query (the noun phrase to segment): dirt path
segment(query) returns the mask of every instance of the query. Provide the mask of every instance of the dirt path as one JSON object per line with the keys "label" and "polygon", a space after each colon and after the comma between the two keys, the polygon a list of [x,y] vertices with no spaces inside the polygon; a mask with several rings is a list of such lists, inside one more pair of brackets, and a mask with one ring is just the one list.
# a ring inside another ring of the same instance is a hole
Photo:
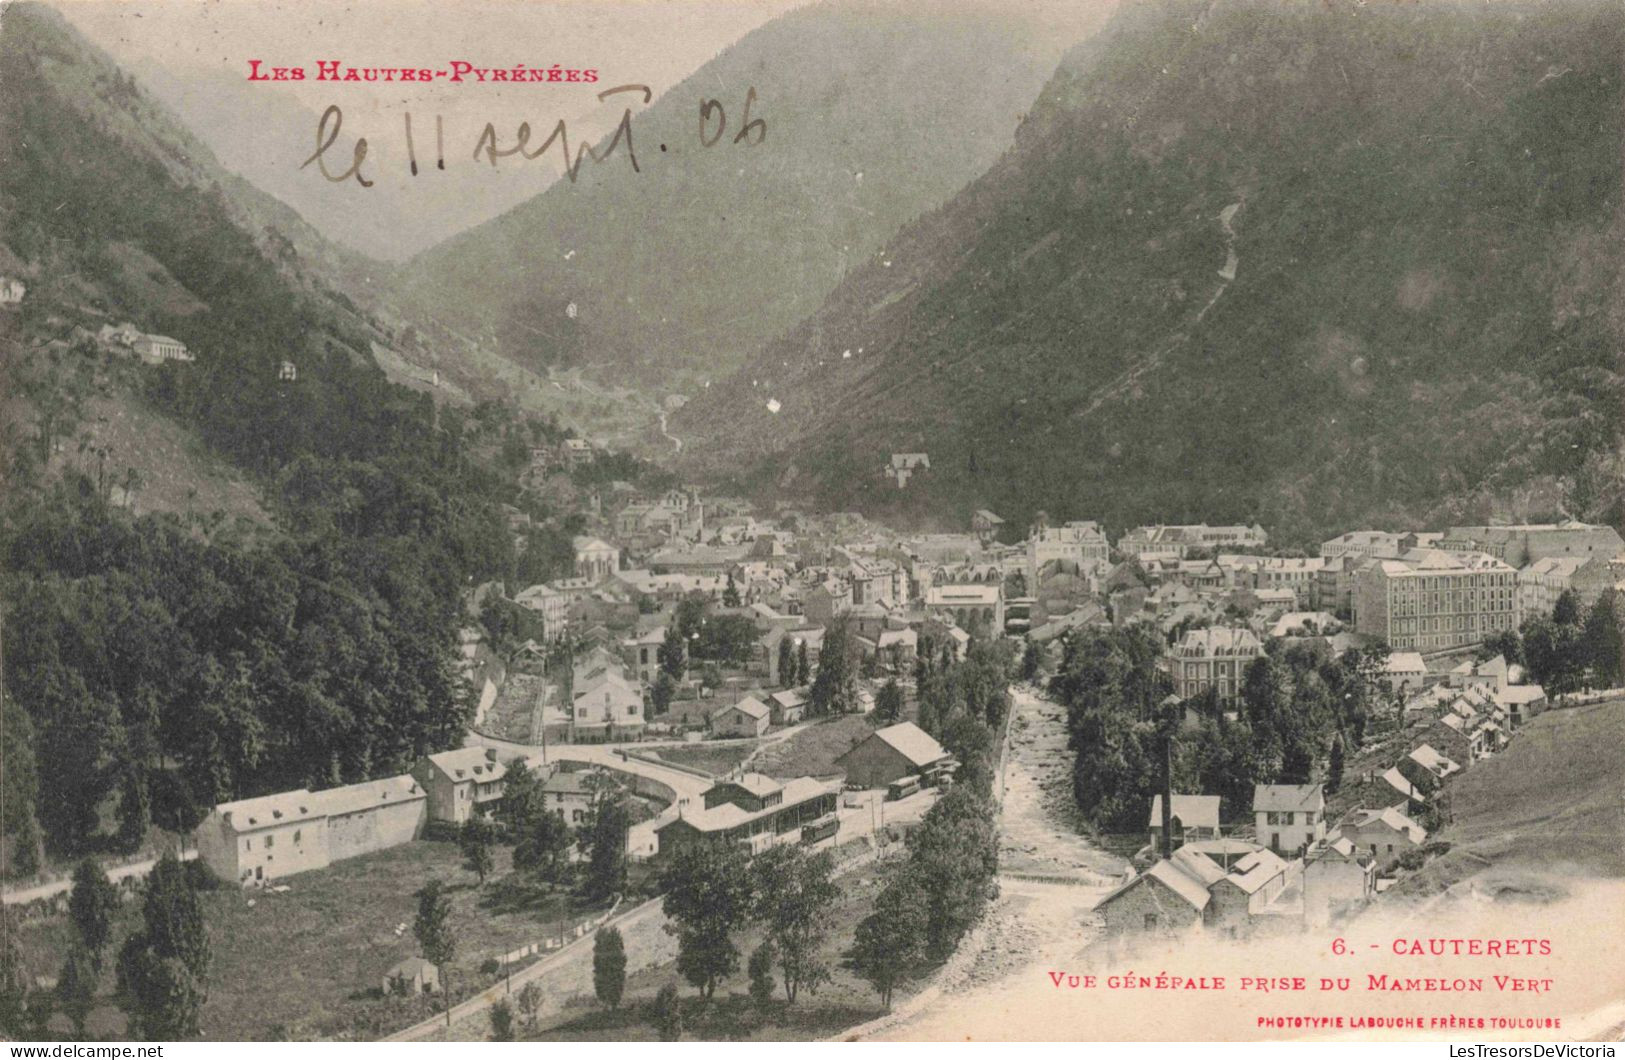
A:
{"label": "dirt path", "polygon": [[1068,748],[1064,708],[1020,687],[1015,689],[1003,776],[1000,896],[985,918],[968,936],[934,983],[890,1015],[841,1036],[848,1040],[914,1040],[1018,1039],[1036,1032],[1025,1011],[1036,1001],[1046,1001],[1049,971],[1072,969],[1096,937],[1092,908],[1121,878],[1127,863],[1095,847],[1076,826],[1070,791],[1072,754]]}

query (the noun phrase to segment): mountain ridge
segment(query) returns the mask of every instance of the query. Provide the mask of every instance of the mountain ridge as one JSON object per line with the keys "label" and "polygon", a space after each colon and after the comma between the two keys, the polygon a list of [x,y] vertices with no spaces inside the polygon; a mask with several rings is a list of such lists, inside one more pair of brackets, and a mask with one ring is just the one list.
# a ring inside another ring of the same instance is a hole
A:
{"label": "mountain ridge", "polygon": [[[1310,536],[1330,526],[1459,517],[1496,506],[1558,508],[1618,521],[1621,268],[1619,186],[1621,17],[1608,5],[1428,4],[1398,8],[1178,1],[1125,5],[1102,32],[1067,55],[1003,158],[946,205],[915,220],[832,292],[812,317],[673,417],[690,472],[730,475],[757,489],[787,487],[831,506],[953,524],[984,505],[1021,520],[1040,510],[1120,524],[1165,520],[1265,521]],[[878,474],[890,451],[929,451],[932,478],[901,492]]]}

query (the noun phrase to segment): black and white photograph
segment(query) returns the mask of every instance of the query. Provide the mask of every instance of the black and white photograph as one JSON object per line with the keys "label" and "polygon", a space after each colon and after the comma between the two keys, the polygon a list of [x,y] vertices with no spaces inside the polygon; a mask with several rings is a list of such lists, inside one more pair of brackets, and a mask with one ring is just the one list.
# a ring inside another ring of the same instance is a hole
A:
{"label": "black and white photograph", "polygon": [[1593,0],[3,0],[0,4],[0,1033],[8,1057],[273,1056],[262,1043],[414,1043],[457,1056],[476,1044],[733,1043],[1198,1043],[1227,1060],[1261,1043],[1378,1048],[1561,1045],[1502,1056],[1613,1057],[1625,1018],[1625,3]]}

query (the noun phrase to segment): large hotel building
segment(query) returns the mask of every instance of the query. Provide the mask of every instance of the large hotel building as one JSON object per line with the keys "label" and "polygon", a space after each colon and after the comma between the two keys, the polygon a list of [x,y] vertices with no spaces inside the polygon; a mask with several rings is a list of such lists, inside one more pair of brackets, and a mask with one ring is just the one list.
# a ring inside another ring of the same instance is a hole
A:
{"label": "large hotel building", "polygon": [[1495,633],[1518,628],[1520,618],[1516,570],[1503,561],[1482,553],[1429,550],[1396,560],[1377,560],[1357,573],[1355,581],[1356,631],[1383,639],[1392,649],[1430,652],[1474,644]]}

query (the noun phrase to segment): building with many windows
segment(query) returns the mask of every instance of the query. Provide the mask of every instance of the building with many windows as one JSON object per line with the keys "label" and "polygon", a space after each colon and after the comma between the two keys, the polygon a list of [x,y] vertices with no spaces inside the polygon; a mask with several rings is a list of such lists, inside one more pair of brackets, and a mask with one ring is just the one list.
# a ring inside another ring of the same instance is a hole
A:
{"label": "building with many windows", "polygon": [[1496,633],[1517,628],[1521,617],[1518,602],[1517,572],[1505,562],[1485,554],[1434,550],[1407,554],[1406,559],[1375,561],[1356,575],[1355,606],[1357,632],[1381,639],[1394,649],[1429,652],[1475,644]]}
{"label": "building with many windows", "polygon": [[1232,702],[1239,696],[1246,667],[1263,653],[1263,645],[1255,634],[1247,628],[1212,627],[1188,631],[1182,640],[1170,650],[1166,658],[1176,694],[1180,699],[1188,699],[1214,687],[1221,702]]}
{"label": "building with many windows", "polygon": [[1460,552],[1483,552],[1518,568],[1546,558],[1599,557],[1606,561],[1625,551],[1625,541],[1611,526],[1586,524],[1571,519],[1560,523],[1451,527],[1437,545],[1441,549]]}

